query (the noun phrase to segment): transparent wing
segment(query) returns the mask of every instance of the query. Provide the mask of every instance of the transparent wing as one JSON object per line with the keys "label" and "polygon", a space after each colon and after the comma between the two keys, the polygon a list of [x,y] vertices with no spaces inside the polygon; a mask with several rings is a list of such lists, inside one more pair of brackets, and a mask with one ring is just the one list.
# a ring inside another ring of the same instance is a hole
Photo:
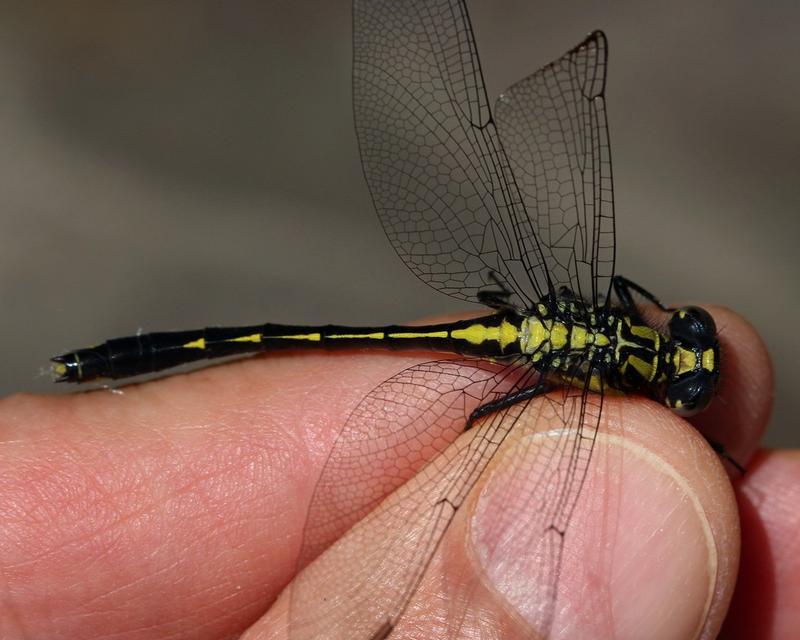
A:
{"label": "transparent wing", "polygon": [[[577,368],[568,378],[572,383],[541,399],[531,411],[536,414],[536,431],[513,449],[503,460],[507,482],[494,490],[489,499],[495,505],[487,508],[492,518],[485,518],[478,529],[482,536],[475,545],[483,550],[482,565],[499,568],[494,579],[497,584],[531,585],[522,591],[504,591],[505,598],[539,633],[530,637],[548,637],[559,608],[567,604],[558,600],[563,562],[564,541],[570,530],[570,523],[585,481],[594,450],[603,407],[603,393],[590,393],[589,382],[593,372],[591,368]],[[573,594],[567,601],[584,602],[587,610],[597,611],[590,593]],[[596,559],[585,557],[577,561],[588,567],[597,567]],[[598,592],[605,574],[599,570],[593,576]],[[592,529],[603,527],[602,521],[592,522]],[[587,536],[585,522],[578,535]],[[568,626],[563,619],[559,621],[559,628]],[[598,615],[597,628],[602,628],[602,620]]]}
{"label": "transparent wing", "polygon": [[373,510],[383,499],[414,476],[426,463],[442,453],[463,432],[469,415],[479,404],[502,396],[532,374],[520,360],[504,365],[477,359],[453,359],[423,363],[402,371],[378,386],[357,405],[337,438],[315,489],[309,509],[298,566],[305,566],[358,521]]}
{"label": "transparent wing", "polygon": [[[479,290],[496,285],[491,273],[517,296],[514,301],[528,308],[552,290],[542,252],[525,209],[491,115],[475,43],[465,4],[460,0],[409,1],[361,0],[354,2],[354,42],[353,87],[354,117],[364,173],[379,217],[396,251],[416,275],[433,287],[461,300],[476,301]],[[519,229],[527,230],[524,238],[519,237]]]}
{"label": "transparent wing", "polygon": [[[508,491],[494,541],[486,545],[489,554],[503,554],[508,535],[525,536],[525,557],[514,556],[533,578],[525,602],[515,604],[536,612],[527,618],[537,630],[547,629],[553,617],[563,537],[588,464],[602,405],[583,388],[566,388],[490,415],[469,432],[461,433],[468,414],[478,404],[535,384],[538,374],[518,362],[503,368],[483,362],[461,360],[424,364],[403,372],[376,388],[357,408],[334,446],[313,497],[301,555],[301,564],[309,562],[350,528],[349,533],[329,552],[308,566],[292,587],[290,633],[292,640],[307,638],[387,638],[399,626],[413,623],[417,590],[429,576],[443,538],[474,485],[529,405],[537,430],[549,434],[531,456],[530,444],[517,444],[503,460],[515,476],[523,475],[526,492]],[[435,600],[445,609],[440,616],[443,638],[458,638],[477,616],[479,581],[458,582],[452,575],[439,581],[460,593]],[[498,626],[516,625],[513,637],[523,637],[532,631],[517,621],[495,620]],[[334,597],[320,598],[318,585],[327,585]],[[528,528],[521,532],[517,524],[523,511]],[[455,572],[448,564],[441,575]],[[383,493],[397,488],[385,501]]]}
{"label": "transparent wing", "polygon": [[[600,308],[607,302],[614,270],[615,240],[612,173],[605,105],[607,43],[603,32],[596,31],[561,58],[509,88],[496,102],[495,111],[499,133],[528,213],[525,226],[518,229],[524,247],[544,245],[548,248],[547,265],[553,281]],[[529,237],[537,237],[538,243],[529,243]]]}

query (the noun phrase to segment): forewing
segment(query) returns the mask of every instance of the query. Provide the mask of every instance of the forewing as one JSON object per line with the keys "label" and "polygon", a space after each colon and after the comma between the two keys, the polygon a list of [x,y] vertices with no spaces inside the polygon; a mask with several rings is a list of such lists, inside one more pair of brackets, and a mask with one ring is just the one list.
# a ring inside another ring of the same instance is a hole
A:
{"label": "forewing", "polygon": [[430,286],[457,298],[476,302],[478,290],[495,287],[496,279],[516,294],[511,303],[528,307],[550,291],[542,254],[535,237],[529,234],[523,247],[517,231],[527,216],[493,120],[466,6],[461,0],[412,1],[361,0],[354,3],[353,97],[355,122],[363,169],[379,218],[396,251],[414,273]]}
{"label": "forewing", "polygon": [[[428,596],[432,588],[447,590],[446,595],[433,599],[438,627],[436,637],[457,638],[477,625],[522,637],[549,628],[553,617],[564,535],[588,466],[601,409],[601,396],[591,396],[586,385],[562,389],[491,414],[421,467],[417,474],[356,524],[331,550],[306,568],[293,585],[291,608],[291,640],[316,637],[365,639],[390,636],[397,628],[416,628],[415,617],[431,606],[415,599],[421,586]],[[511,473],[508,492],[500,495],[503,505],[482,547],[491,563],[513,548],[513,556],[504,560],[517,570],[526,571],[531,583],[522,600],[511,602],[529,623],[521,626],[519,617],[481,609],[481,580],[436,558],[443,539],[460,507],[527,408],[535,430],[504,453],[500,463]],[[334,449],[314,497],[303,551],[306,562],[332,542],[328,537],[353,523],[352,519],[380,502],[370,487],[387,468],[386,462],[371,463],[377,451],[379,456],[398,457],[402,466],[408,465],[407,441],[388,447],[376,444],[386,439],[380,433],[365,437],[360,427],[349,424],[341,438],[342,450]],[[490,400],[536,383],[538,373],[514,366],[504,371],[475,370],[479,380],[462,386],[468,395],[477,390]],[[414,375],[428,376],[428,369],[416,372],[414,368],[376,389],[364,406],[393,412],[410,387],[399,394],[395,383]],[[444,415],[460,414],[461,401],[440,403],[435,400],[411,411],[422,425],[438,423],[442,408],[449,407]],[[366,499],[352,495],[344,501],[334,496],[347,474],[370,496]],[[428,426],[415,430],[417,444],[435,441]],[[327,506],[332,497],[345,512],[346,524]],[[456,432],[463,429],[463,414],[458,421],[445,420]],[[391,484],[403,482],[407,474],[390,474]],[[346,456],[344,443],[363,442]],[[320,598],[320,585],[325,585],[327,597]]]}
{"label": "forewing", "polygon": [[421,363],[400,372],[373,389],[354,409],[336,440],[316,485],[309,508],[298,565],[301,569],[334,542],[356,522],[373,510],[383,499],[411,478],[430,461],[443,452],[463,432],[469,415],[481,402],[498,398],[514,386],[519,377],[531,375],[522,361],[498,364],[478,359],[453,359]]}
{"label": "forewing", "polygon": [[[493,505],[482,505],[476,510],[487,509],[492,517],[483,519],[477,529],[482,535],[476,542],[483,566],[493,567],[492,583],[503,585],[527,585],[525,590],[508,590],[503,593],[510,605],[524,617],[541,636],[546,637],[564,603],[558,603],[559,581],[563,564],[565,539],[581,540],[587,549],[592,547],[583,538],[589,534],[585,526],[579,531],[570,530],[570,522],[586,478],[596,441],[603,405],[603,394],[589,391],[590,369],[576,367],[576,371],[564,377],[573,384],[563,386],[537,401],[535,433],[528,434],[502,459],[504,484],[496,483],[488,499]],[[583,597],[588,611],[599,609],[590,600],[595,594],[571,595],[580,602]],[[593,577],[599,592],[606,574],[599,570]],[[578,561],[587,567],[594,567],[597,559],[588,556]],[[569,627],[569,621],[558,620],[559,629]],[[603,523],[597,521],[592,529],[599,529]]]}
{"label": "forewing", "polygon": [[537,243],[528,242],[527,238],[536,237],[546,252],[547,267],[556,287],[567,287],[579,297],[600,307],[606,303],[614,271],[615,239],[612,173],[605,105],[607,43],[603,32],[595,31],[576,47],[554,62],[510,87],[496,102],[495,111],[499,133],[529,215],[520,230],[525,246],[539,247]]}
{"label": "forewing", "polygon": [[[342,638],[369,637],[385,620],[396,620],[405,609],[454,514],[513,423],[495,414],[482,427],[463,433],[469,414],[482,402],[495,400],[539,377],[522,361],[503,365],[470,359],[431,362],[411,367],[378,386],[355,409],[337,439],[316,486],[309,510],[297,569],[303,568],[354,526],[346,539],[373,554],[368,563],[360,557],[364,572],[353,572],[354,559],[346,554],[328,554],[306,568],[296,580],[291,593],[291,640],[318,636],[322,625],[341,623]],[[321,601],[316,584],[336,584],[337,602]],[[389,508],[374,509],[398,488]],[[492,437],[487,436],[487,425],[492,425]]]}

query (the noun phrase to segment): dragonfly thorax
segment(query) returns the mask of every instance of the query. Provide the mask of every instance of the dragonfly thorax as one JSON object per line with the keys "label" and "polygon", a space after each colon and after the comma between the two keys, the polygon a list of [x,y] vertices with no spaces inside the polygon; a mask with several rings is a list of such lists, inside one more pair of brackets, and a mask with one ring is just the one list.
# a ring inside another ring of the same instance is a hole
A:
{"label": "dragonfly thorax", "polygon": [[542,305],[538,305],[537,313],[522,318],[520,324],[520,352],[529,355],[533,363],[546,362],[548,366],[563,370],[569,369],[575,361],[591,362],[599,360],[609,360],[608,351],[612,344],[608,326],[599,325],[595,322],[596,316],[592,315],[587,320],[579,319],[567,310],[560,308],[560,313],[552,314]]}
{"label": "dragonfly thorax", "polygon": [[[574,304],[561,302],[553,308],[548,305],[537,305],[531,314],[507,320],[519,328],[519,352],[529,356],[534,368],[555,373],[559,382],[574,385],[582,385],[589,371],[592,377],[602,378],[603,385],[625,393],[637,393],[652,397],[683,416],[703,410],[714,395],[719,373],[719,349],[713,320],[704,310],[692,307],[676,311],[669,322],[667,335],[651,326],[616,309],[590,313]],[[591,385],[592,389],[599,390],[595,379]]]}

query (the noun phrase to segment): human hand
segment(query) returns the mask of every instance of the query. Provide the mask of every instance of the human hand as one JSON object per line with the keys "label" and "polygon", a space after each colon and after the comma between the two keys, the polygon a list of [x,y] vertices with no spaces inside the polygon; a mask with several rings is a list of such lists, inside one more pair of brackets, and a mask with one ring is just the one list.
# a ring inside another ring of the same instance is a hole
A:
{"label": "human hand", "polygon": [[[60,397],[17,396],[0,401],[0,570],[5,592],[0,598],[1,638],[160,638],[287,637],[290,597],[278,595],[294,576],[308,504],[327,455],[350,411],[369,390],[401,369],[431,357],[390,354],[285,354],[253,359],[127,388],[121,394],[104,391]],[[598,614],[616,637],[685,637],[694,629],[708,636],[719,628],[736,578],[738,544],[734,498],[717,457],[686,423],[646,400],[606,398],[606,433],[621,438],[622,447],[601,438],[592,459],[603,473],[592,474],[582,494],[591,509],[578,509],[567,533],[574,540],[598,522],[588,517],[601,507],[616,562],[603,555],[594,565],[611,573],[591,576],[600,589],[582,590],[577,601],[591,621]],[[748,462],[769,416],[771,377],[766,351],[750,326],[726,310],[715,309],[725,360],[721,397],[697,422],[711,438],[724,443],[734,458],[747,464],[748,473],[735,481],[743,528],[743,563],[739,584],[723,637],[784,637],[797,627],[799,510],[797,506],[800,463],[795,455],[764,451]],[[491,567],[476,568],[474,546],[493,506],[492,490],[506,496],[502,466],[497,466],[448,536],[464,549],[456,575],[474,580],[476,571],[500,580],[467,606],[503,611],[522,597]],[[582,621],[557,619],[552,636],[575,637]],[[430,610],[420,610],[422,636],[441,602],[428,590]],[[320,598],[336,593],[337,581],[318,584]],[[708,551],[716,557],[715,575],[709,575]],[[326,553],[355,553],[346,543]],[[363,548],[350,561],[354,566],[370,552]],[[620,472],[612,484],[604,470]],[[578,575],[567,570],[560,584]]]}

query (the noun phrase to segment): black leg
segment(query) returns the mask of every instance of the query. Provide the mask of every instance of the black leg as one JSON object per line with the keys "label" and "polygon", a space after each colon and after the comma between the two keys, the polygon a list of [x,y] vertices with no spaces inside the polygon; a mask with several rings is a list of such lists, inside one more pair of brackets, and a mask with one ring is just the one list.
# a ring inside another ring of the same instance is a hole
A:
{"label": "black leg", "polygon": [[573,291],[568,286],[562,285],[559,289],[559,297],[568,299],[576,301],[577,297]]}
{"label": "black leg", "polygon": [[467,431],[473,427],[475,422],[480,418],[492,413],[499,411],[515,404],[535,397],[546,393],[552,389],[552,386],[542,381],[538,381],[535,385],[520,390],[493,401],[484,404],[477,407],[470,415],[467,421],[464,431]]}
{"label": "black leg", "polygon": [[497,285],[498,290],[480,290],[477,294],[478,300],[483,304],[497,310],[507,310],[512,308],[508,300],[512,293],[498,277],[494,271],[490,271],[489,276],[493,282]]}
{"label": "black leg", "polygon": [[612,283],[613,289],[623,308],[628,315],[641,319],[640,315],[631,295],[631,291],[635,292],[656,306],[662,311],[667,312],[672,312],[676,309],[666,307],[660,302],[656,296],[634,282],[622,276],[617,275],[613,278]]}
{"label": "black leg", "polygon": [[479,302],[491,308],[498,310],[508,309],[510,306],[508,302],[508,296],[511,294],[504,294],[506,293],[496,291],[480,290],[477,295]]}
{"label": "black leg", "polygon": [[722,459],[727,461],[742,475],[746,474],[746,469],[734,459],[721,443],[705,438],[711,447]]}

